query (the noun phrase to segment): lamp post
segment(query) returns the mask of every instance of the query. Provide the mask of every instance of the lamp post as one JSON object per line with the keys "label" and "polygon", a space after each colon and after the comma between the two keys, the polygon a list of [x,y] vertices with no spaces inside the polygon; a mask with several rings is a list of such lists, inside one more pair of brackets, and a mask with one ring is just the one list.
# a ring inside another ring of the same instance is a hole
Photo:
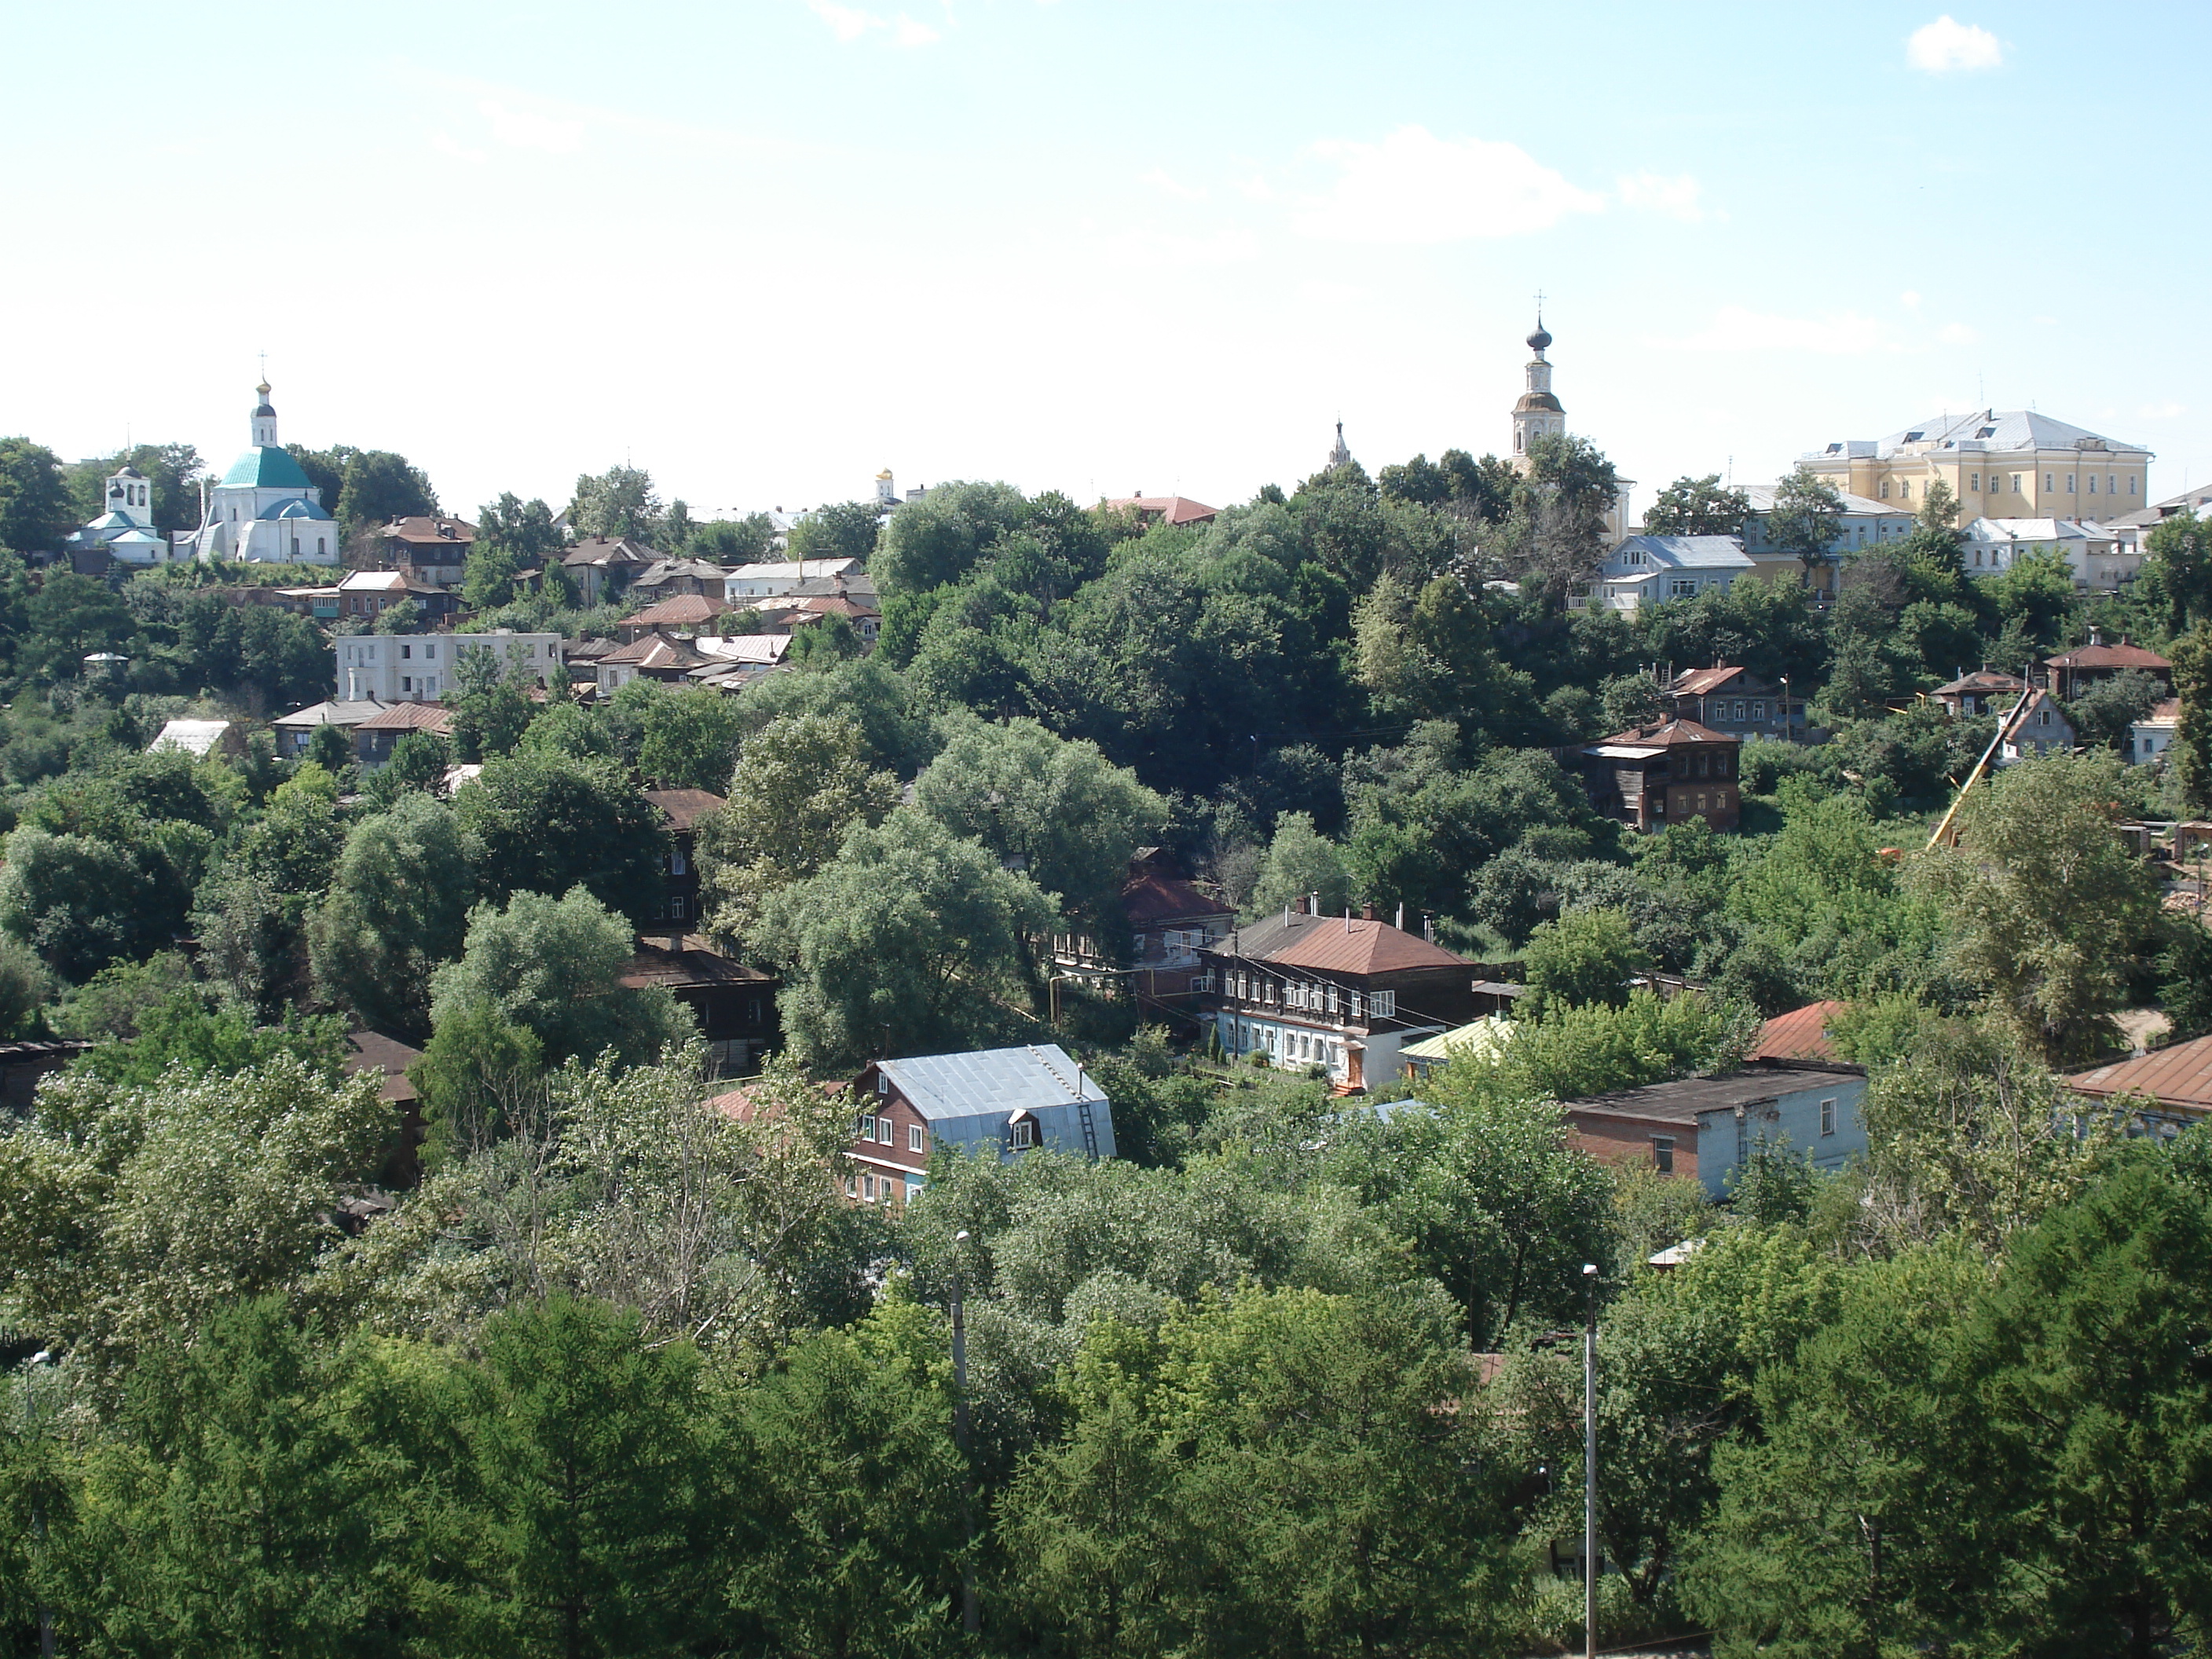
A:
{"label": "lamp post", "polygon": [[[34,1437],[37,1430],[35,1393],[38,1370],[50,1362],[50,1350],[42,1350],[32,1356],[26,1368],[24,1380],[24,1406],[27,1437]],[[37,1607],[41,1659],[54,1659],[56,1650],[52,1612],[46,1601],[42,1585]],[[31,1523],[33,1538],[42,1547],[46,1536],[46,1522],[42,1501],[33,1504]],[[45,1565],[41,1559],[41,1577]]]}
{"label": "lamp post", "polygon": [[951,1345],[955,1386],[954,1415],[956,1442],[962,1465],[962,1516],[966,1549],[961,1578],[962,1620],[963,1631],[972,1637],[980,1632],[980,1620],[975,1587],[972,1555],[974,1544],[972,1462],[969,1454],[969,1431],[962,1261],[969,1232],[963,1229],[956,1234],[951,1308]]}
{"label": "lamp post", "polygon": [[1594,1659],[1597,1650],[1598,1554],[1596,1507],[1596,1293],[1598,1268],[1592,1263],[1582,1267],[1586,1288],[1586,1322],[1584,1335],[1585,1382],[1585,1519],[1584,1539],[1585,1591],[1585,1659]]}

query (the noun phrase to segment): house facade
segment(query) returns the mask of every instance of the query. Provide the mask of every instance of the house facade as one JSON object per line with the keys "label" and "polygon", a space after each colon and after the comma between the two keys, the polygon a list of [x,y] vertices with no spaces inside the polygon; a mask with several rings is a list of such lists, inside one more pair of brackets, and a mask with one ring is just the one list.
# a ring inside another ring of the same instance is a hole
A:
{"label": "house facade", "polygon": [[1758,1145],[1783,1146],[1823,1170],[1835,1170],[1867,1151],[1868,1139],[1861,1113],[1867,1079],[1856,1066],[1763,1063],[1723,1077],[1685,1079],[1563,1103],[1577,1142],[1601,1163],[1654,1167],[1659,1173],[1696,1178],[1716,1200],[1728,1196],[1729,1174],[1744,1168]]}
{"label": "house facade", "polygon": [[1317,915],[1297,906],[1237,928],[1200,951],[1205,967],[1191,985],[1201,1019],[1210,1024],[1224,1054],[1248,1064],[1257,1055],[1276,1068],[1303,1072],[1318,1066],[1334,1085],[1349,1091],[1382,1085],[1399,1074],[1404,1046],[1469,1023],[1477,1014],[1474,964],[1431,941],[1375,918]]}
{"label": "house facade", "polygon": [[549,686],[563,683],[559,635],[520,633],[503,629],[483,633],[415,635],[346,635],[337,640],[337,697],[341,701],[394,703],[408,701],[434,702],[458,687],[455,666],[463,657],[487,651],[500,656],[507,676],[527,675]]}
{"label": "house facade", "polygon": [[620,978],[625,988],[664,988],[689,1010],[705,1043],[709,1074],[719,1079],[757,1075],[766,1058],[781,1046],[775,1000],[781,980],[717,951],[705,938],[673,927],[665,934],[640,935],[632,960]]}
{"label": "house facade", "polygon": [[2008,712],[2028,688],[2024,678],[1985,668],[1963,675],[1928,694],[1956,718],[1972,718]]}
{"label": "house facade", "polygon": [[2155,763],[2165,755],[2173,741],[2178,727],[2179,707],[2179,698],[2167,698],[2155,705],[2146,718],[2132,724],[2125,757],[2132,763],[2140,764]]}
{"label": "house facade", "polygon": [[580,540],[561,556],[561,566],[577,592],[580,603],[587,609],[611,601],[627,589],[631,580],[658,561],[652,549],[623,538],[592,537]]}
{"label": "house facade", "polygon": [[973,1155],[1011,1160],[1038,1147],[1094,1159],[1117,1157],[1109,1099],[1093,1077],[1055,1043],[875,1062],[862,1071],[852,1086],[858,1106],[853,1138],[845,1152],[847,1194],[860,1201],[903,1204],[924,1185],[928,1158],[941,1144]]}
{"label": "house facade", "polygon": [[2137,509],[2146,502],[2145,477],[2152,453],[2143,447],[2094,433],[2032,410],[1985,410],[1932,419],[1874,441],[1839,441],[1802,459],[1802,464],[1836,488],[1911,512],[1925,501],[1929,486],[1940,480],[1949,488],[1966,518],[2094,519]]}
{"label": "house facade", "polygon": [[1120,895],[1120,906],[1127,932],[1129,955],[1127,963],[1109,959],[1096,940],[1085,934],[1056,934],[1053,945],[1054,968],[1062,974],[1096,978],[1103,987],[1128,988],[1141,1006],[1192,1022],[1198,1018],[1193,984],[1206,969],[1201,951],[1224,937],[1235,926],[1235,910],[1193,885],[1173,855],[1161,848],[1143,848],[1131,861]]}
{"label": "house facade", "polygon": [[1585,783],[1596,809],[1644,831],[1700,817],[1716,830],[1734,830],[1740,822],[1739,738],[1692,720],[1679,717],[1653,725],[1638,726],[1580,751]]}
{"label": "house facade", "polygon": [[702,915],[701,884],[696,852],[696,832],[701,821],[726,805],[726,798],[705,790],[679,789],[644,789],[643,797],[660,814],[667,836],[667,847],[663,857],[663,890],[653,921],[681,924],[696,923]]}
{"label": "house facade", "polygon": [[356,762],[365,769],[377,769],[387,763],[398,740],[412,733],[424,732],[441,737],[450,737],[453,720],[453,711],[434,703],[409,701],[398,702],[354,726]]}
{"label": "house facade", "polygon": [[1594,578],[1568,599],[1571,609],[1633,611],[1710,591],[1723,591],[1755,568],[1736,537],[1633,535],[1622,538],[1601,564]]}
{"label": "house facade", "polygon": [[283,758],[296,759],[305,755],[316,729],[324,725],[336,726],[347,733],[350,745],[354,732],[363,721],[383,711],[386,704],[371,700],[348,702],[331,699],[293,712],[272,720],[276,751]]}
{"label": "house facade", "polygon": [[1966,526],[1960,556],[1968,576],[1983,579],[2002,574],[2028,552],[2055,553],[2065,561],[2079,589],[2115,592],[2140,573],[2142,552],[2100,525],[2067,519],[1978,519]]}
{"label": "house facade", "polygon": [[858,574],[862,569],[862,562],[851,556],[833,559],[782,562],[762,562],[743,564],[726,573],[721,597],[733,604],[757,599],[781,597],[802,582],[812,579]]}
{"label": "house facade", "polygon": [[384,613],[405,601],[412,601],[427,621],[433,625],[448,621],[459,612],[459,596],[409,570],[363,570],[347,573],[337,584],[337,617],[371,625]]}
{"label": "house facade", "polygon": [[412,515],[393,518],[378,532],[388,564],[440,587],[458,587],[464,579],[466,559],[476,538],[476,526],[461,520],[439,515]]}
{"label": "house facade", "polygon": [[2004,767],[2052,752],[2072,753],[2077,746],[2077,735],[2063,708],[2051,694],[2039,688],[2033,690],[2002,726],[1995,766]]}
{"label": "house facade", "polygon": [[2091,627],[2089,643],[2045,660],[2045,683],[2065,700],[2072,701],[2097,683],[2130,671],[2142,673],[2172,688],[2172,665],[2161,655],[2131,643],[2124,635],[2116,646],[2105,643],[2099,628]]}
{"label": "house facade", "polygon": [[1798,726],[1803,725],[1802,702],[1792,709],[1785,685],[1759,678],[1746,667],[1720,663],[1711,667],[1683,670],[1664,688],[1677,716],[1741,740],[1757,738],[1786,741],[1794,719]]}
{"label": "house facade", "polygon": [[[1917,521],[1911,510],[1845,491],[1838,491],[1844,511],[1836,524],[1834,538],[1821,559],[1809,572],[1810,590],[1816,598],[1832,599],[1836,592],[1838,570],[1846,555],[1910,535]],[[1760,580],[1807,583],[1808,569],[1795,552],[1778,546],[1770,532],[1770,517],[1777,503],[1778,485],[1750,485],[1741,487],[1752,507],[1740,534],[1743,547]]]}

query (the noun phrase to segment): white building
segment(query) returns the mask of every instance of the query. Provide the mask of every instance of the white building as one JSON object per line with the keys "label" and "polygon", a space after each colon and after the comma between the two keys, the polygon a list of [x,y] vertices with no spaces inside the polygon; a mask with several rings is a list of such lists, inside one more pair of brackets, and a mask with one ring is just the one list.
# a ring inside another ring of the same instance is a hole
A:
{"label": "white building", "polygon": [[507,675],[527,674],[549,685],[563,682],[561,635],[500,630],[489,633],[402,635],[360,635],[340,637],[337,642],[336,700],[343,702],[435,702],[459,689],[456,671],[459,659],[471,653],[491,652],[502,655]]}
{"label": "white building", "polygon": [[172,554],[168,541],[155,529],[150,505],[151,483],[127,464],[104,482],[104,514],[66,538],[65,545],[72,551],[86,551],[102,547],[118,562],[137,566],[167,562]]}
{"label": "white building", "polygon": [[252,562],[338,564],[340,551],[337,523],[297,461],[278,442],[276,414],[269,400],[270,389],[265,380],[257,389],[260,398],[251,418],[252,445],[233,465],[211,493],[205,522],[188,539],[193,556],[204,560],[227,559]]}
{"label": "white building", "polygon": [[2165,755],[2173,741],[2179,720],[2179,699],[2169,698],[2157,703],[2143,720],[2132,723],[2126,757],[2133,763],[2145,763],[2157,761]]}
{"label": "white building", "polygon": [[1568,600],[1570,609],[1635,611],[1673,599],[1692,598],[1705,591],[1724,591],[1739,579],[1753,574],[1755,567],[1739,538],[1726,536],[1686,537],[1640,535],[1625,538],[1600,567],[1594,580]]}
{"label": "white building", "polygon": [[2140,572],[2142,556],[2140,549],[2124,544],[2114,532],[2098,524],[2068,519],[1979,519],[1966,526],[1962,556],[1968,576],[1984,577],[2002,574],[2026,552],[2059,553],[2071,568],[2077,588],[2115,592]]}
{"label": "white building", "polygon": [[[1816,591],[1832,595],[1834,568],[1846,555],[1909,536],[1917,524],[1913,514],[1871,498],[1838,490],[1844,511],[1837,524],[1835,538],[1826,552],[1826,565],[1814,572],[1813,584]],[[1768,515],[1775,509],[1778,485],[1748,485],[1741,487],[1753,508],[1741,531],[1744,549],[1765,578],[1803,581],[1806,568],[1794,552],[1778,548],[1768,532]]]}
{"label": "white building", "polygon": [[807,580],[860,574],[864,568],[861,561],[850,556],[834,559],[746,563],[730,570],[725,574],[722,599],[735,605],[747,599],[779,597]]}

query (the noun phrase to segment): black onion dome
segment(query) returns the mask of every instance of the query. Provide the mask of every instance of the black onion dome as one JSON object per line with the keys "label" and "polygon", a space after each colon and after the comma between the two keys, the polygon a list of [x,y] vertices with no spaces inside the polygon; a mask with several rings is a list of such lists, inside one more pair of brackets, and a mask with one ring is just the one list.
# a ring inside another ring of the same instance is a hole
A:
{"label": "black onion dome", "polygon": [[1526,343],[1533,350],[1540,352],[1548,348],[1553,343],[1553,337],[1544,328],[1540,319],[1535,331],[1527,337]]}

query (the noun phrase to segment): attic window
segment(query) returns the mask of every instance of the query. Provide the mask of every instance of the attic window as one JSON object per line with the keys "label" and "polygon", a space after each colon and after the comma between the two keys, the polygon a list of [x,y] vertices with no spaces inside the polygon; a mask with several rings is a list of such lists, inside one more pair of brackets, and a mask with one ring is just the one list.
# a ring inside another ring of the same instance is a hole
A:
{"label": "attic window", "polygon": [[1921,441],[1924,437],[1924,430],[1913,430],[1907,433],[1905,441],[1908,442]]}
{"label": "attic window", "polygon": [[1982,427],[1977,431],[1976,437],[1981,440],[1985,440],[1994,435],[1995,427]]}
{"label": "attic window", "polygon": [[1030,1119],[1022,1116],[1012,1123],[1012,1145],[1016,1150],[1026,1150],[1036,1146],[1036,1126]]}

